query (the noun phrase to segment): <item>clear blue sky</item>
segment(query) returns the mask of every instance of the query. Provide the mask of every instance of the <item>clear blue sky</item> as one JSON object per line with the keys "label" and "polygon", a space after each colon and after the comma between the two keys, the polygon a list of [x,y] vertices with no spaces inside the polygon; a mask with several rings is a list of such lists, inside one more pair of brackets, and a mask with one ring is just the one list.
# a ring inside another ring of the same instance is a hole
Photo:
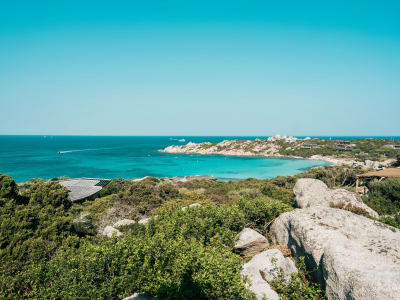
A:
{"label": "clear blue sky", "polygon": [[301,1],[133,1],[29,1],[0,1],[0,134],[175,135],[272,135],[277,133],[289,135],[400,135],[400,1],[369,0]]}

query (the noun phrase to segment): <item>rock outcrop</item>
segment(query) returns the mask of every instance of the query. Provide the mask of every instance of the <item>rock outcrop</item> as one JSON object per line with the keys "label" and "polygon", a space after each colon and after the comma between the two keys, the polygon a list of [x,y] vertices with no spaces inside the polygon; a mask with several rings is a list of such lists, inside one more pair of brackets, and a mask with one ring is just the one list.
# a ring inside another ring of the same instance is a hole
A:
{"label": "rock outcrop", "polygon": [[138,224],[145,225],[150,221],[150,218],[146,217],[142,218],[142,219],[138,221]]}
{"label": "rock outcrop", "polygon": [[111,226],[106,226],[103,231],[102,234],[102,235],[106,236],[110,238],[115,234],[117,236],[121,236],[122,234],[119,230]]}
{"label": "rock outcrop", "polygon": [[123,219],[118,221],[112,226],[116,228],[129,225],[137,223],[133,220],[129,219]]}
{"label": "rock outcrop", "polygon": [[124,300],[154,300],[156,299],[150,296],[146,293],[136,293],[123,299]]}
{"label": "rock outcrop", "polygon": [[344,207],[349,206],[355,207],[364,211],[373,217],[379,217],[379,214],[362,202],[361,198],[355,193],[353,193],[344,189],[329,189],[326,184],[319,180],[308,178],[302,178],[297,181],[293,190],[295,195],[295,200],[298,207],[303,208],[317,206],[323,206],[327,207],[332,206],[336,206],[342,204]]}
{"label": "rock outcrop", "polygon": [[290,280],[290,274],[297,272],[294,262],[289,258],[285,258],[279,250],[275,249],[271,249],[260,253],[253,257],[250,261],[243,265],[241,274],[246,277],[250,281],[247,285],[250,291],[251,291],[256,295],[257,299],[265,299],[265,297],[270,300],[279,300],[280,298],[276,292],[271,288],[268,282],[277,278],[280,267],[287,279]]}
{"label": "rock outcrop", "polygon": [[260,270],[262,277],[268,282],[278,278],[280,272],[282,272],[287,282],[289,282],[291,278],[291,274],[299,272],[293,260],[288,257],[285,257],[281,251],[277,249],[271,249],[266,251],[265,251],[263,256],[261,256],[263,261],[262,267]]}
{"label": "rock outcrop", "polygon": [[279,216],[271,226],[270,235],[273,242],[287,246],[295,256],[304,256],[309,270],[313,270],[314,277],[325,287],[329,299],[386,299],[391,300],[400,299],[400,230],[362,216],[357,215],[345,210],[319,206],[314,206],[285,213]]}
{"label": "rock outcrop", "polygon": [[244,228],[239,234],[236,242],[234,247],[235,251],[239,253],[244,256],[251,256],[261,252],[267,249],[269,245],[268,240],[264,236],[252,229],[248,228]]}
{"label": "rock outcrop", "polygon": [[[201,204],[197,203],[192,203],[194,204],[191,204],[187,207],[192,208],[197,207],[201,207]],[[181,210],[184,211],[188,208],[186,207],[182,207]]]}

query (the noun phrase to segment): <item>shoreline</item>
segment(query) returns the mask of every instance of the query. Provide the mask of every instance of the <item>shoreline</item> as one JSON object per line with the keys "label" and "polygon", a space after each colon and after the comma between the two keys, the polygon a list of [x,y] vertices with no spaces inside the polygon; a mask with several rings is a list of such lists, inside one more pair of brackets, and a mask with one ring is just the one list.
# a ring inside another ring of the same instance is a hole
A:
{"label": "shoreline", "polygon": [[[342,165],[354,167],[359,167],[363,169],[379,169],[387,167],[395,160],[389,159],[383,161],[365,160],[364,162],[349,158],[344,158],[325,155],[315,154],[309,157],[305,157],[293,155],[284,155],[279,153],[279,146],[273,143],[269,144],[270,148],[266,152],[270,153],[255,153],[243,149],[243,145],[248,145],[253,141],[246,140],[242,141],[234,140],[226,140],[214,145],[208,142],[202,143],[194,143],[190,142],[185,145],[177,145],[169,146],[163,149],[157,151],[161,153],[178,154],[217,155],[225,156],[250,157],[279,158],[295,159],[319,161],[327,162],[334,166],[338,165]],[[223,149],[222,146],[231,146],[236,142],[236,149]],[[256,151],[260,150],[257,146],[250,150]]]}

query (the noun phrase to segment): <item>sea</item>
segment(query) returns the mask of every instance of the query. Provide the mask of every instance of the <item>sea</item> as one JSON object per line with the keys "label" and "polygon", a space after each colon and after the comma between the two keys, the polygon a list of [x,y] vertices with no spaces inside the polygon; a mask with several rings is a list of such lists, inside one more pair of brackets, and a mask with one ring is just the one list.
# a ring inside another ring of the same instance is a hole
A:
{"label": "sea", "polygon": [[[185,176],[195,175],[212,176],[222,180],[238,180],[250,178],[265,179],[280,176],[294,175],[310,168],[329,164],[323,161],[281,158],[247,157],[212,155],[176,154],[161,153],[157,151],[171,145],[181,145],[191,142],[219,142],[225,140],[267,138],[262,136],[100,136],[19,135],[0,135],[0,173],[9,175],[17,182],[24,182],[32,178],[41,178],[48,179],[64,176],[72,178],[103,178],[112,179],[116,178],[135,179],[147,176],[162,177]],[[351,137],[321,137],[326,139],[339,140],[344,140],[369,137]],[[400,140],[400,137],[375,137],[379,138],[388,138]]]}

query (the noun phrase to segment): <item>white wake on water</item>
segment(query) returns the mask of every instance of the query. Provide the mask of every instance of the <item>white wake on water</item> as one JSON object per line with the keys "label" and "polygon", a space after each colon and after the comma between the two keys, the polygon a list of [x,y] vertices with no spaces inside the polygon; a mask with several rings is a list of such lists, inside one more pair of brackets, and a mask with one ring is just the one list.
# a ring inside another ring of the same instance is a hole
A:
{"label": "white wake on water", "polygon": [[59,154],[62,154],[75,152],[92,151],[100,150],[113,149],[115,148],[95,148],[93,149],[84,149],[70,150],[58,151]]}

